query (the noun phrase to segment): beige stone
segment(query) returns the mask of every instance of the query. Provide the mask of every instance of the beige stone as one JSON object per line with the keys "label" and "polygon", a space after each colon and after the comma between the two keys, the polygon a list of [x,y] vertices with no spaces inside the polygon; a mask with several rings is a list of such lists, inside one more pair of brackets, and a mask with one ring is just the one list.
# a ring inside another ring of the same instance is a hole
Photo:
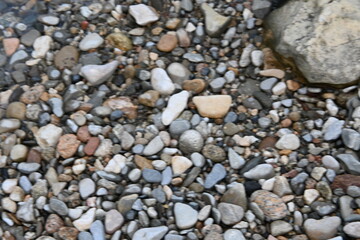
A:
{"label": "beige stone", "polygon": [[232,100],[230,95],[214,95],[210,96],[197,96],[192,99],[197,108],[198,111],[200,115],[204,117],[215,118],[221,118],[225,116],[229,110],[231,105]]}

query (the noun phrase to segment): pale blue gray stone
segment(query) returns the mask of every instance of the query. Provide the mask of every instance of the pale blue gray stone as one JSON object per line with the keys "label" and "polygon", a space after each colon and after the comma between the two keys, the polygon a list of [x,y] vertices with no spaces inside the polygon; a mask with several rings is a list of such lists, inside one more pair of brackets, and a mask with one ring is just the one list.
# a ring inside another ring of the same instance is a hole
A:
{"label": "pale blue gray stone", "polygon": [[204,187],[208,189],[212,188],[215,184],[223,179],[226,175],[226,171],[223,165],[218,163],[214,165],[211,171],[207,176],[205,182]]}

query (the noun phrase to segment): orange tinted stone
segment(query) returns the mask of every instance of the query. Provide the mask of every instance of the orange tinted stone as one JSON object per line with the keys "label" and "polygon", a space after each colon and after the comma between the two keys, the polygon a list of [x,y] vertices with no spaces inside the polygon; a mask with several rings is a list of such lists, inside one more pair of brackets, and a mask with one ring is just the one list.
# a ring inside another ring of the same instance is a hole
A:
{"label": "orange tinted stone", "polygon": [[88,141],[84,148],[84,152],[85,154],[90,156],[93,155],[100,144],[100,139],[97,137],[91,137]]}
{"label": "orange tinted stone", "polygon": [[3,39],[3,44],[5,52],[7,56],[11,56],[17,49],[19,47],[20,41],[18,38],[7,38]]}
{"label": "orange tinted stone", "polygon": [[78,141],[76,135],[72,134],[66,134],[62,136],[61,136],[59,140],[59,142],[57,146],[57,150],[61,156],[61,157],[65,158],[69,158],[73,156],[76,152],[80,144],[80,143],[79,139]]}

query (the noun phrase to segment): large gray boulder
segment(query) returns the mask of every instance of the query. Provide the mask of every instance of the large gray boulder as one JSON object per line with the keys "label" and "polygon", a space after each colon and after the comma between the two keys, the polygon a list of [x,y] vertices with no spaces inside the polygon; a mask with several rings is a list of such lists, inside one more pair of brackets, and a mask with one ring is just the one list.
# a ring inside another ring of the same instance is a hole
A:
{"label": "large gray boulder", "polygon": [[277,9],[271,13],[265,21],[269,30],[273,32],[275,50],[285,57],[292,58],[299,69],[310,83],[339,85],[356,83],[360,78],[360,0],[318,0],[314,1],[290,0],[281,8]]}

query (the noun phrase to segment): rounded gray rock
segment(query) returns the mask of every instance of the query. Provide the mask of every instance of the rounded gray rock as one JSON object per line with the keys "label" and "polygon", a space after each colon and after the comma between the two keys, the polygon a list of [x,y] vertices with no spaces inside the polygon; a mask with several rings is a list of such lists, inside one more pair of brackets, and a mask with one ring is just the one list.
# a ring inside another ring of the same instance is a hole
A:
{"label": "rounded gray rock", "polygon": [[195,152],[200,152],[204,144],[204,140],[199,132],[195,130],[187,130],[180,136],[179,143],[179,147],[182,152],[186,154],[189,154]]}

